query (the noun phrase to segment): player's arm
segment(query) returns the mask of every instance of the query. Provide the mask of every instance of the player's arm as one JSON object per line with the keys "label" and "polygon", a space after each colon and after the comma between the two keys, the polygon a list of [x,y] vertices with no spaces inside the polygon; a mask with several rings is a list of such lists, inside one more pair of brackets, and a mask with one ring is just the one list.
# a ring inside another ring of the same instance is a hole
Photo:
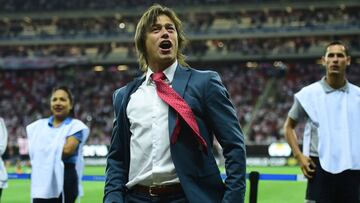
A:
{"label": "player's arm", "polygon": [[316,165],[315,164],[311,159],[310,157],[306,157],[302,152],[298,144],[297,134],[296,133],[295,128],[297,124],[295,120],[288,116],[285,122],[284,127],[284,131],[285,137],[292,150],[294,157],[296,158],[300,165],[300,167],[304,175],[308,178],[312,178],[312,174],[313,172],[314,174]]}
{"label": "player's arm", "polygon": [[65,145],[64,145],[62,157],[65,158],[66,158],[74,154],[76,149],[80,142],[79,141],[75,136],[71,136],[67,137]]}

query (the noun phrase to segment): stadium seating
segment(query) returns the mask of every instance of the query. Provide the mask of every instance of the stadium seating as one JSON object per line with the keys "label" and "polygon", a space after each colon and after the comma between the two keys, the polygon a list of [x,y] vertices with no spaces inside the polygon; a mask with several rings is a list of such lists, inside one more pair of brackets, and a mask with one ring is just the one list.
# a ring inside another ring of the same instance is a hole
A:
{"label": "stadium seating", "polygon": [[[225,0],[229,6],[218,0],[184,0],[182,6],[178,7],[169,1],[159,1],[176,9],[182,18],[190,43],[184,51],[190,64],[197,68],[213,69],[219,72],[225,85],[228,89],[247,137],[247,144],[266,144],[283,139],[282,125],[293,100],[293,94],[305,85],[320,79],[323,71],[317,61],[323,52],[324,45],[333,40],[340,40],[345,42],[352,48],[353,64],[350,69],[349,80],[360,85],[359,63],[360,51],[360,18],[358,1],[346,1],[341,4],[326,1],[295,3],[280,0],[276,1],[254,0],[244,4],[240,4],[233,0]],[[89,144],[109,144],[111,134],[113,117],[112,106],[112,92],[139,74],[133,38],[137,20],[149,2],[144,0],[134,2],[121,0],[87,1],[78,0],[72,1],[10,1],[0,0],[0,30],[0,115],[4,117],[9,131],[9,148],[15,148],[17,138],[25,134],[24,127],[29,123],[41,117],[49,115],[49,94],[53,86],[59,84],[69,84],[75,95],[75,110],[77,117],[87,123],[91,129]],[[40,11],[46,7],[48,12]],[[17,153],[12,149],[8,153]]]}

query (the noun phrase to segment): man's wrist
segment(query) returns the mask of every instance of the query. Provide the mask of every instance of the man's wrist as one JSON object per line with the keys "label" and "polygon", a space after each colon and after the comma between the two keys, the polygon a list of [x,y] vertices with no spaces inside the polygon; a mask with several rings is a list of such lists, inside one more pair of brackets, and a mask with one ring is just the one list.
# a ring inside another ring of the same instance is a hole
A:
{"label": "man's wrist", "polygon": [[301,155],[301,152],[297,152],[299,153],[293,153],[294,158],[299,159]]}

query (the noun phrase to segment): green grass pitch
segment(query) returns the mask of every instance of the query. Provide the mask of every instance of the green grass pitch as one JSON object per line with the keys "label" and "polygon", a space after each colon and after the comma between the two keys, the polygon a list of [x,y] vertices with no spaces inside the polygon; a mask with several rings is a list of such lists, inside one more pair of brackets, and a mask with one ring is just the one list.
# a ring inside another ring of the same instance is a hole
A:
{"label": "green grass pitch", "polygon": [[[304,203],[304,195],[306,186],[306,182],[284,181],[277,181],[259,180],[258,197],[258,203]],[[30,203],[30,180],[9,180],[9,187],[3,190],[1,202],[4,203]],[[83,181],[85,196],[81,198],[81,203],[100,203],[102,202],[104,182],[99,182]],[[299,174],[301,173],[298,167],[248,167],[246,172],[255,171],[259,171],[260,173],[275,174]],[[104,167],[94,167],[90,166],[85,168],[84,175],[104,175]],[[249,183],[247,180],[246,203],[250,201],[248,199],[249,187]],[[8,172],[13,172],[10,168]]]}

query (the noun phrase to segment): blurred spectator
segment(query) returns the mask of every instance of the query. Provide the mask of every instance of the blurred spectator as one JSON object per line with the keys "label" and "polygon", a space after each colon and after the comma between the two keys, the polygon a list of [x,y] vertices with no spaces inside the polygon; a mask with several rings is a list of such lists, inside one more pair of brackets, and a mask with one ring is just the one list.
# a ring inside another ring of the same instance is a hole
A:
{"label": "blurred spectator", "polygon": [[19,151],[19,160],[18,158],[16,169],[17,167],[17,173],[21,173],[22,171],[23,166],[27,166],[28,167],[30,166],[29,159],[28,141],[27,137],[23,136],[21,136],[17,138],[17,143]]}

